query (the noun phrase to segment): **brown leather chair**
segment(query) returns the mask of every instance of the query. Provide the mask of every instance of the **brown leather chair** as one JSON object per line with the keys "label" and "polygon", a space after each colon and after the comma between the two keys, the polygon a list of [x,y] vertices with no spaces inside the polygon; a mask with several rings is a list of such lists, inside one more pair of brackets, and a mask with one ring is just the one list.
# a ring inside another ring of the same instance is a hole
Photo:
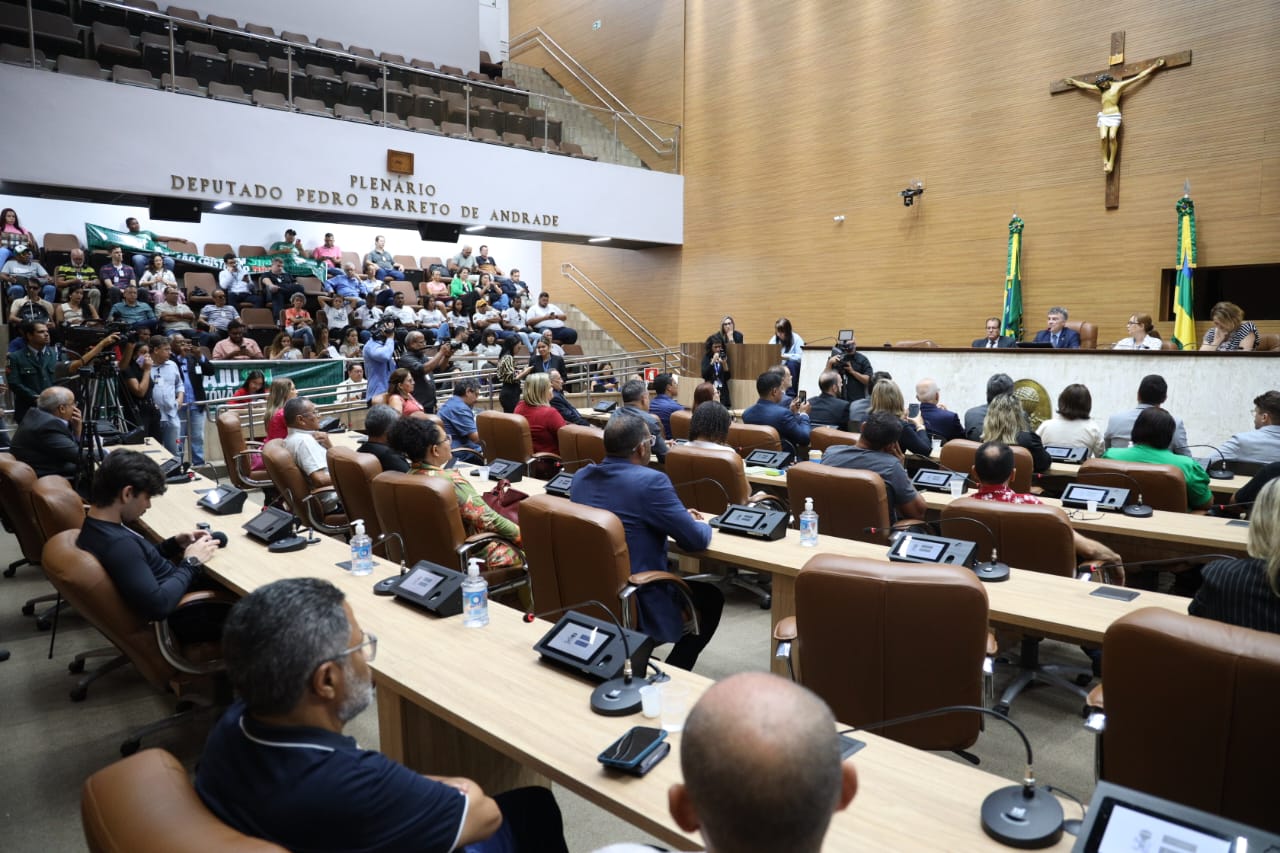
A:
{"label": "brown leather chair", "polygon": [[[1280,831],[1280,818],[1269,785],[1280,758],[1280,747],[1274,737],[1274,697],[1280,694],[1280,636],[1151,607],[1128,613],[1111,624],[1103,640],[1106,663],[1105,729],[1100,738],[1101,778],[1276,833]],[[1155,662],[1177,662],[1174,676]]]}
{"label": "brown leather chair", "polygon": [[810,449],[825,452],[830,446],[849,445],[856,445],[858,438],[857,434],[840,430],[836,428],[825,426],[813,427],[810,434]]}
{"label": "brown leather chair", "polygon": [[1163,511],[1184,513],[1188,511],[1186,482],[1181,470],[1171,465],[1130,462],[1109,459],[1089,458],[1081,465],[1076,478],[1076,482],[1130,489],[1130,493],[1127,504],[1135,504],[1141,500],[1154,509]]}
{"label": "brown leather chair", "polygon": [[383,471],[378,458],[369,453],[362,453],[344,445],[328,449],[326,456],[330,475],[348,518],[363,520],[366,534],[376,541],[382,537],[384,532],[378,519],[372,496],[372,480]]}
{"label": "brown leather chair", "polygon": [[1257,345],[1255,351],[1275,351],[1280,350],[1280,334],[1260,334]]}
{"label": "brown leather chair", "polygon": [[[468,558],[483,555],[484,548],[493,541],[507,541],[495,533],[482,533],[466,536],[453,486],[443,478],[395,472],[383,472],[374,477],[371,488],[372,497],[381,530],[399,532],[404,541],[404,561],[410,566],[423,559],[445,567],[466,571]],[[528,585],[528,571],[524,566],[483,571],[490,585],[490,595],[496,595]]]}
{"label": "brown leather chair", "polygon": [[[808,561],[796,578],[795,616],[781,621],[775,634],[781,644],[777,654],[795,662],[800,682],[821,696],[841,722],[856,726],[955,704],[984,705],[988,644],[988,604],[986,592],[973,573],[963,567],[927,564],[893,564],[876,560],[819,553]],[[878,733],[924,750],[962,750],[974,744],[983,725],[979,713],[948,715],[880,729]]]}
{"label": "brown leather chair", "polygon": [[779,434],[775,428],[767,425],[755,425],[733,422],[730,426],[727,442],[739,455],[745,458],[751,451],[761,449],[779,451],[783,449]]}
{"label": "brown leather chair", "polygon": [[520,462],[525,462],[528,466],[529,476],[539,479],[549,479],[558,470],[559,454],[534,453],[528,420],[520,415],[484,409],[476,414],[477,431],[484,450],[485,462],[490,463],[499,458]]}
{"label": "brown leather chair", "polygon": [[[30,493],[30,498],[36,524],[43,542],[65,530],[79,530],[83,524],[86,509],[83,499],[74,490],[67,479],[58,475],[48,475],[37,480]],[[22,606],[23,615],[34,615],[36,603],[52,600],[56,603],[37,618],[37,626],[41,631],[53,627],[50,639],[50,656],[52,656],[57,633],[58,615],[67,602],[62,602],[59,593],[31,599]]]}
{"label": "brown leather chair", "polygon": [[221,822],[204,804],[196,793],[186,770],[174,756],[162,749],[147,749],[108,766],[90,776],[82,786],[81,815],[86,840],[90,853],[285,853],[284,849],[266,841],[245,835]]}
{"label": "brown leather chair", "polygon": [[677,439],[688,440],[690,435],[690,428],[693,411],[686,409],[681,409],[671,413],[670,418],[670,427],[672,438]]}
{"label": "brown leather chair", "polygon": [[1069,320],[1065,322],[1065,327],[1076,331],[1080,338],[1080,349],[1096,349],[1098,338],[1098,327],[1094,323],[1086,321],[1071,321]]}
{"label": "brown leather chair", "polygon": [[[1015,568],[1069,577],[1074,577],[1078,566],[1074,548],[1073,531],[1066,513],[1059,507],[1040,504],[1011,504],[965,497],[953,501],[942,510],[940,528],[943,535],[977,542],[977,558],[982,559],[995,552],[999,560]],[[1022,639],[1018,675],[1005,690],[995,708],[1004,714],[1018,694],[1034,680],[1070,691],[1082,699],[1087,699],[1087,693],[1077,680],[1087,683],[1092,679],[1092,669],[1052,664],[1040,664],[1038,654],[1041,637],[1024,635]],[[994,533],[995,541],[982,526],[963,522],[947,523],[956,518],[967,518],[978,522]]]}
{"label": "brown leather chair", "polygon": [[271,487],[272,483],[261,457],[262,441],[245,441],[239,415],[235,411],[223,409],[216,417],[217,431],[229,479],[234,486],[243,490]]}
{"label": "brown leather chair", "polygon": [[697,618],[685,579],[666,571],[651,571],[632,574],[624,529],[619,519],[610,511],[573,503],[554,496],[539,495],[520,502],[520,524],[528,561],[533,597],[539,610],[555,609],[594,599],[605,604],[624,625],[628,627],[638,624],[632,597],[638,588],[651,584],[672,584],[681,596],[685,613],[685,633],[698,634]]}
{"label": "brown leather chair", "polygon": [[351,529],[346,512],[324,514],[320,496],[325,491],[335,491],[330,487],[313,490],[282,440],[274,439],[263,445],[262,456],[272,482],[289,508],[302,522],[327,535],[344,536],[349,534]]}
{"label": "brown leather chair", "polygon": [[924,339],[922,340],[908,340],[898,341],[893,344],[893,348],[910,348],[914,349],[923,348],[938,348],[938,344],[932,340]]}
{"label": "brown leather chair", "polygon": [[[962,473],[969,477],[973,478],[972,470],[977,449],[981,446],[981,442],[976,442],[965,439],[954,439],[943,444],[938,461],[945,467]],[[1015,461],[1015,470],[1010,482],[1010,488],[1019,493],[1030,493],[1032,489],[1032,480],[1035,466],[1029,450],[1020,446],[1011,446]]]}
{"label": "brown leather chair", "polygon": [[[812,498],[820,520],[820,534],[887,545],[890,525],[890,510],[886,487],[882,478],[874,472],[829,466],[814,462],[803,462],[792,466],[787,473],[788,500],[792,507],[803,510],[806,498]],[[875,528],[876,532],[868,532],[866,528]]]}
{"label": "brown leather chair", "polygon": [[27,464],[11,457],[7,459],[0,458],[0,504],[18,542],[23,558],[10,563],[3,573],[5,577],[13,577],[17,568],[25,564],[39,566],[43,541],[31,510],[30,494],[36,483],[37,477],[33,469]]}
{"label": "brown leather chair", "polygon": [[[193,701],[207,706],[211,700],[201,688],[207,688],[212,675],[223,669],[219,649],[210,643],[180,647],[168,630],[167,621],[149,623],[133,612],[121,598],[106,571],[92,554],[76,546],[79,531],[72,529],[57,534],[46,543],[43,552],[45,571],[63,598],[110,641],[118,654],[80,680],[69,694],[73,702],[86,699],[89,685],[105,674],[131,662],[148,682],[163,692],[172,693],[189,706]],[[134,731],[120,748],[125,756],[137,750],[142,737],[172,726],[184,720],[191,707]],[[235,601],[229,594],[207,590],[187,592],[178,605],[178,609],[194,606],[230,607]],[[72,673],[83,672],[86,658],[98,652],[78,654],[68,666]]]}
{"label": "brown leather chair", "polygon": [[602,430],[588,426],[567,424],[558,431],[560,457],[564,462],[564,470],[572,473],[589,463],[580,460],[589,460],[598,464],[605,458],[605,454]]}

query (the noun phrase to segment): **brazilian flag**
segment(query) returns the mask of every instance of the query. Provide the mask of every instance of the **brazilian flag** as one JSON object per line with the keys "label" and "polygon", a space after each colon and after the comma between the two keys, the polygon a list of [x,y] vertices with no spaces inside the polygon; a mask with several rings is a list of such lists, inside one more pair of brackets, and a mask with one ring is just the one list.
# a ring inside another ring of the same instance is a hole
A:
{"label": "brazilian flag", "polygon": [[1003,308],[1000,335],[1011,336],[1016,340],[1021,340],[1023,332],[1022,322],[1023,318],[1023,308],[1021,274],[1021,246],[1024,221],[1015,214],[1008,225],[1009,235],[1007,273],[1005,282]]}
{"label": "brazilian flag", "polygon": [[1197,342],[1193,313],[1193,271],[1196,261],[1195,216],[1193,201],[1185,194],[1175,205],[1178,216],[1177,274],[1173,306],[1174,320],[1173,341],[1181,349],[1195,349]]}

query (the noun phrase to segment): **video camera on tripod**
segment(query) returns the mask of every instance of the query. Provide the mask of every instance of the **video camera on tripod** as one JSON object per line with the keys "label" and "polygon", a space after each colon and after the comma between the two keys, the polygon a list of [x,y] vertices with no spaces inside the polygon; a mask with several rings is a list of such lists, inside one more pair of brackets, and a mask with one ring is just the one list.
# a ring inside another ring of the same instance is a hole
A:
{"label": "video camera on tripod", "polygon": [[[118,344],[136,344],[140,338],[139,330],[131,324],[120,321],[111,321],[102,326],[72,326],[63,328],[65,347],[80,352],[85,352],[104,339],[114,334],[118,336]],[[107,347],[95,360],[115,361],[116,357],[114,351]]]}

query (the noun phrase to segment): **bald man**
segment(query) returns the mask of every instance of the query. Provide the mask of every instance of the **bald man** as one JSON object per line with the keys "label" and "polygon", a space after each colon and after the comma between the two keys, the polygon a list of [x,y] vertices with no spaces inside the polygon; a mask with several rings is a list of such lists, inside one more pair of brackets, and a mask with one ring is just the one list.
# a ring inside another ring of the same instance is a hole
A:
{"label": "bald man", "polygon": [[949,411],[940,402],[940,389],[936,380],[928,377],[919,381],[916,386],[916,398],[920,405],[920,414],[925,423],[928,433],[941,439],[944,443],[953,439],[964,437],[964,430],[957,415]]}
{"label": "bald man", "polygon": [[81,430],[82,417],[72,392],[64,386],[54,386],[45,389],[38,395],[35,407],[27,411],[12,439],[11,451],[18,460],[30,465],[38,477],[53,474],[61,475],[70,479],[76,476],[79,463],[79,438]]}

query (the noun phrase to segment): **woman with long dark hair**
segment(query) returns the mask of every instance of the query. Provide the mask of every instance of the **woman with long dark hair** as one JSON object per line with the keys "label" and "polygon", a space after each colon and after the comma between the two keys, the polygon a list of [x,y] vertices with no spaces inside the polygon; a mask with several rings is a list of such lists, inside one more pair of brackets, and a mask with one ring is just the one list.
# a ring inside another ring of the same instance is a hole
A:
{"label": "woman with long dark hair", "polygon": [[503,339],[499,342],[500,352],[496,370],[497,379],[500,384],[499,400],[504,412],[513,413],[521,398],[521,381],[534,370],[531,365],[518,370],[514,358],[514,348],[520,342],[516,337]]}

